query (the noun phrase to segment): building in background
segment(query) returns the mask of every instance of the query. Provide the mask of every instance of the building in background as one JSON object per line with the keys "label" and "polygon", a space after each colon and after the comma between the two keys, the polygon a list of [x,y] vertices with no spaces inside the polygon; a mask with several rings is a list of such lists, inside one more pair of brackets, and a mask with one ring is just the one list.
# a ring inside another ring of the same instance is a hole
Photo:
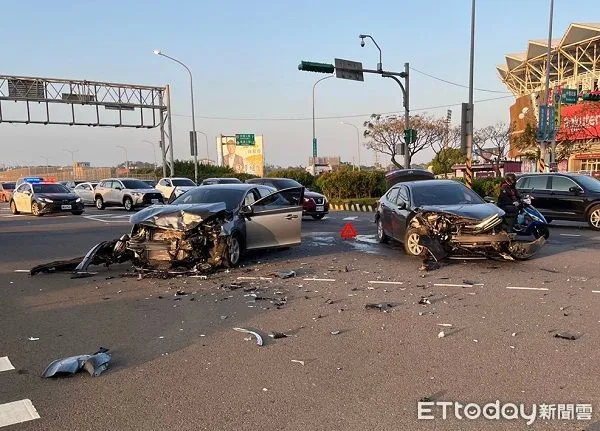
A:
{"label": "building in background", "polygon": [[225,166],[232,168],[236,173],[244,173],[264,177],[264,166],[265,164],[264,157],[263,136],[251,134],[236,134],[234,135],[219,135],[217,138],[217,145],[218,165]]}
{"label": "building in background", "polygon": [[[560,39],[552,40],[551,47],[549,103],[555,107],[555,120],[557,127],[557,141],[570,140],[586,150],[573,152],[568,159],[558,164],[557,170],[582,171],[600,171],[600,23],[572,23]],[[510,121],[514,128],[513,137],[523,133],[528,125],[536,126],[539,122],[539,104],[544,105],[544,89],[547,66],[547,40],[529,40],[526,52],[505,55],[505,64],[496,67],[502,81],[516,97],[515,103],[510,107]],[[522,171],[534,171],[535,163],[523,160]],[[511,148],[509,158],[518,158],[522,155],[515,148]]]}

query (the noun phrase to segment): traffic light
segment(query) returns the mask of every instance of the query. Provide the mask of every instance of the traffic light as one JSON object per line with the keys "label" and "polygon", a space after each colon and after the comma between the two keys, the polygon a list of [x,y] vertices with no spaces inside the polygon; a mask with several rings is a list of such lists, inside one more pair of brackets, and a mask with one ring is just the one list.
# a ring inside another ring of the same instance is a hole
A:
{"label": "traffic light", "polygon": [[416,142],[417,136],[417,131],[414,129],[405,129],[404,132],[404,140],[406,144],[411,144]]}
{"label": "traffic light", "polygon": [[584,93],[582,97],[584,101],[600,101],[600,91],[593,91],[585,93]]}
{"label": "traffic light", "polygon": [[335,71],[335,67],[333,64],[313,62],[301,61],[302,62],[298,65],[298,69],[302,71],[307,71],[311,72],[331,74]]}

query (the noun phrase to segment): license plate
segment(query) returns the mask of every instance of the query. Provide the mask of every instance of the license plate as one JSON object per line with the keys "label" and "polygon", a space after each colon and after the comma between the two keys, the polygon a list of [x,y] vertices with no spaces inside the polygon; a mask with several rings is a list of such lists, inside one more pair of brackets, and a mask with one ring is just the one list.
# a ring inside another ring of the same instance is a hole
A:
{"label": "license plate", "polygon": [[153,204],[157,204],[159,203],[159,199],[151,199],[151,203]]}
{"label": "license plate", "polygon": [[323,212],[324,210],[324,206],[322,205],[320,206],[316,206],[316,211],[319,212]]}
{"label": "license plate", "polygon": [[70,205],[61,205],[61,210],[71,210],[72,208],[72,206]]}

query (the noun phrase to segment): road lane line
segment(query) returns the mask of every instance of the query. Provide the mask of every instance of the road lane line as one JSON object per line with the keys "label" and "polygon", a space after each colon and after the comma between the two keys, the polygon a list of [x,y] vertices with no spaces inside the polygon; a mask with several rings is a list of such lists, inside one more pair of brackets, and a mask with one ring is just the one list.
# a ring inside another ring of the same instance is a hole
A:
{"label": "road lane line", "polygon": [[593,290],[590,292],[595,293],[600,293],[600,291],[598,290]]}
{"label": "road lane line", "polygon": [[270,277],[251,277],[241,276],[236,278],[239,280],[272,280],[272,278]]}
{"label": "road lane line", "polygon": [[398,285],[402,285],[403,283],[404,282],[392,281],[368,281],[369,284],[385,284]]}
{"label": "road lane line", "polygon": [[335,279],[317,278],[304,278],[303,281],[316,281],[329,282],[333,282],[337,281]]}
{"label": "road lane line", "polygon": [[567,234],[561,233],[560,236],[571,237],[580,237],[583,235],[577,234]]}
{"label": "road lane line", "polygon": [[29,273],[30,271],[31,270],[17,269],[13,271],[16,273]]}
{"label": "road lane line", "polygon": [[516,290],[526,290],[543,291],[547,291],[550,289],[546,288],[541,288],[525,287],[521,287],[509,286],[505,288],[507,289]]}
{"label": "road lane line", "polygon": [[33,405],[30,399],[26,399],[0,405],[0,427],[3,427],[40,418],[39,414]]}
{"label": "road lane line", "polygon": [[0,372],[7,371],[15,369],[14,367],[7,356],[3,357],[0,357]]}
{"label": "road lane line", "polygon": [[358,216],[349,216],[351,217],[346,217],[341,220],[345,221],[353,221],[358,219]]}
{"label": "road lane line", "polygon": [[482,283],[478,283],[474,284],[434,284],[434,286],[439,287],[458,287],[467,288],[477,286],[484,286],[484,284]]}

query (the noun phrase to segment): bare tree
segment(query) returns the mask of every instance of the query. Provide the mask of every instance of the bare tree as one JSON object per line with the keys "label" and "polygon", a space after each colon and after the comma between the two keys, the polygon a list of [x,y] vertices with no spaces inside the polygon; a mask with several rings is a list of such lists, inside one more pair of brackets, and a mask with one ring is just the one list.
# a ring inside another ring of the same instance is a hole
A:
{"label": "bare tree", "polygon": [[445,122],[444,127],[445,127],[443,139],[436,142],[432,143],[432,148],[435,153],[432,163],[435,164],[435,168],[447,178],[447,174],[452,171],[452,166],[463,161],[458,152],[456,151],[460,145],[461,131],[459,127],[452,127]]}
{"label": "bare tree", "polygon": [[[365,130],[363,135],[370,140],[365,144],[366,148],[370,149],[376,152],[389,155],[393,164],[399,168],[403,168],[402,164],[396,160],[399,144],[405,145],[404,132],[404,122],[403,118],[394,116],[384,117],[378,114],[373,114],[370,119],[364,123]],[[436,144],[443,141],[446,129],[445,121],[426,114],[421,114],[410,117],[410,127],[416,130],[416,141],[407,146],[408,155],[407,157],[409,166],[415,155],[422,151],[432,147]]]}
{"label": "bare tree", "polygon": [[506,158],[510,145],[510,138],[511,131],[509,126],[502,122],[476,130],[473,137],[473,145],[479,156],[487,163],[491,164],[497,177],[501,177],[500,166],[501,162]]}

